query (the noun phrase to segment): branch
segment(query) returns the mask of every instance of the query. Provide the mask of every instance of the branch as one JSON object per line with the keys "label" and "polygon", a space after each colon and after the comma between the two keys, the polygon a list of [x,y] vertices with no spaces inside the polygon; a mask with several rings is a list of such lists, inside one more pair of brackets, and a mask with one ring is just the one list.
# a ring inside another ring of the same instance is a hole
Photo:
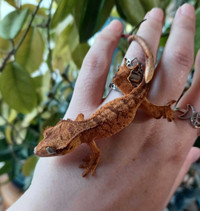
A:
{"label": "branch", "polygon": [[50,65],[50,69],[51,73],[53,72],[52,57],[52,50],[50,46],[50,40],[51,42],[50,37],[50,27],[51,17],[52,19],[51,15],[51,11],[53,3],[54,0],[51,0],[50,6],[49,9],[48,19],[46,23],[47,33],[48,48],[49,54]]}
{"label": "branch", "polygon": [[22,44],[28,33],[34,19],[39,9],[40,5],[41,4],[43,0],[40,0],[35,10],[32,14],[31,19],[28,25],[28,26],[25,31],[21,39],[16,47],[13,46],[13,48],[11,50],[3,60],[3,61],[0,67],[0,72],[2,72],[5,67],[5,66],[7,62],[10,58],[11,56],[16,54],[17,51]]}

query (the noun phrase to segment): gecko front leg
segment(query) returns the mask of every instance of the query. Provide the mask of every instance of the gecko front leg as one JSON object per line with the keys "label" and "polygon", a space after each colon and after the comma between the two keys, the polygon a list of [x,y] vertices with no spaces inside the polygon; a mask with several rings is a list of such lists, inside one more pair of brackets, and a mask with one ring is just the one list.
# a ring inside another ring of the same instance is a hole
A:
{"label": "gecko front leg", "polygon": [[82,175],[83,177],[87,176],[90,171],[91,175],[94,175],[95,171],[96,168],[99,162],[100,156],[101,153],[99,148],[97,146],[95,142],[96,141],[92,141],[88,143],[87,143],[91,150],[91,156],[87,158],[82,160],[86,163],[80,165],[79,167],[81,168],[85,168],[85,170]]}
{"label": "gecko front leg", "polygon": [[149,99],[145,98],[140,107],[142,110],[150,116],[154,118],[158,119],[162,117],[167,118],[168,121],[172,121],[174,119],[174,115],[175,113],[173,109],[171,109],[171,105],[175,103],[176,101],[174,100],[170,101],[170,102],[163,106],[158,106],[153,104],[149,101],[147,100]]}

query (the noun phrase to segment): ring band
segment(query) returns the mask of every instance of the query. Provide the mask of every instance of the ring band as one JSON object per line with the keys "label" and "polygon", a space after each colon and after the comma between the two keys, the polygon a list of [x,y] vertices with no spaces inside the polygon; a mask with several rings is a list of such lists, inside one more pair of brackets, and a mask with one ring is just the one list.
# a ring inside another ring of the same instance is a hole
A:
{"label": "ring band", "polygon": [[182,120],[186,120],[189,119],[191,123],[194,128],[199,129],[200,127],[200,112],[196,112],[193,106],[189,104],[187,104],[187,109],[185,110],[186,109],[175,108],[175,111],[177,111],[181,113],[182,114],[177,117]]}
{"label": "ring band", "polygon": [[121,92],[113,82],[109,84],[109,88],[112,90],[114,90],[120,92]]}

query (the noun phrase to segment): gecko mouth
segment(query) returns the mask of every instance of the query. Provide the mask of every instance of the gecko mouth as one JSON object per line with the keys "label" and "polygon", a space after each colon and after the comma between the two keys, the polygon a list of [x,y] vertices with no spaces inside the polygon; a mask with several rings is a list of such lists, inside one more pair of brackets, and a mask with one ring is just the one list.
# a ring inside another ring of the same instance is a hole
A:
{"label": "gecko mouth", "polygon": [[37,151],[35,146],[34,149],[34,154],[36,154],[36,150]]}
{"label": "gecko mouth", "polygon": [[45,157],[52,156],[56,154],[56,150],[53,148],[48,146],[48,147],[40,149],[37,148],[39,147],[35,147],[34,150],[34,154],[40,157]]}

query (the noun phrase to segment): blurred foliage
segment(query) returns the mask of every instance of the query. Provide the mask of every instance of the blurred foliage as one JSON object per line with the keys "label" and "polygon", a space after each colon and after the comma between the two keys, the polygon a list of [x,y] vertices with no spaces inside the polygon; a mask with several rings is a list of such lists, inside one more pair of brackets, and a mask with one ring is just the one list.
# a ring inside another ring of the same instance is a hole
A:
{"label": "blurred foliage", "polygon": [[[160,43],[160,48],[159,52],[161,52],[167,40],[175,12],[179,6],[186,2],[195,6],[197,22],[196,26],[195,49],[195,54],[200,47],[200,25],[198,24],[200,20],[200,5],[198,0],[95,0],[85,0],[81,1],[75,0],[51,0],[48,5],[41,0],[34,4],[24,4],[19,0],[0,0],[0,11],[4,10],[3,3],[9,5],[12,11],[0,19],[0,160],[1,164],[0,175],[7,173],[10,180],[18,181],[18,178],[22,178],[21,187],[25,189],[30,183],[34,168],[37,162],[37,158],[33,154],[33,149],[41,138],[42,132],[46,126],[55,125],[64,114],[69,104],[72,94],[77,76],[83,60],[94,39],[94,35],[105,25],[115,18],[120,19],[124,26],[124,33],[129,32],[131,28],[143,20],[145,13],[154,7],[160,7],[165,11],[166,18]],[[116,71],[124,55],[128,45],[126,41],[122,39],[114,54],[109,76],[108,81]]]}
{"label": "blurred foliage", "polygon": [[199,211],[200,207],[200,162],[196,162],[198,163],[193,164],[188,173],[184,178],[182,184],[178,187],[169,204],[168,205],[168,210],[171,211]]}

